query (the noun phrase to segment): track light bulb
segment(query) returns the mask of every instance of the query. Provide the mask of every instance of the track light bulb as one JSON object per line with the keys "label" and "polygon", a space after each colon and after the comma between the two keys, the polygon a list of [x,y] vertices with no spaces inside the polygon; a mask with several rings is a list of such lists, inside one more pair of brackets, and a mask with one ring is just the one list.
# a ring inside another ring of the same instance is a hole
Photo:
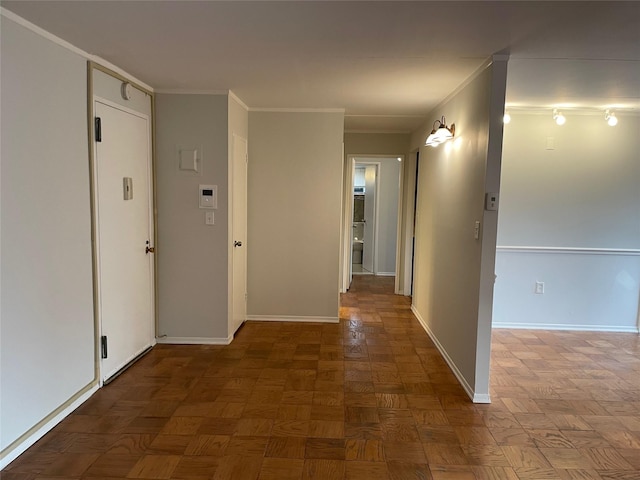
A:
{"label": "track light bulb", "polygon": [[553,119],[555,120],[556,124],[560,126],[565,124],[566,122],[566,118],[561,112],[556,109],[554,109],[553,114]]}
{"label": "track light bulb", "polygon": [[609,126],[616,126],[618,122],[618,120],[615,114],[616,113],[611,112],[607,109],[605,113],[605,118]]}

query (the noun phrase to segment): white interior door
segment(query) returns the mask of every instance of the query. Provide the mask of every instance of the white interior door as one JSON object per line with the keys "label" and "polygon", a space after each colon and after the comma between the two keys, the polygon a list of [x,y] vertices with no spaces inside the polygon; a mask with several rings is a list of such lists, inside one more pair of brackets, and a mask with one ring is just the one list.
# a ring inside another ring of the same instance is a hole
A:
{"label": "white interior door", "polygon": [[232,334],[238,329],[246,319],[247,303],[246,273],[247,265],[247,251],[246,247],[247,233],[247,178],[248,158],[247,141],[239,136],[233,135],[232,191],[232,237],[233,241],[232,256],[232,320]]}
{"label": "white interior door", "polygon": [[374,165],[367,165],[365,172],[365,194],[364,217],[365,221],[362,268],[367,271],[374,273],[375,243],[375,223],[376,213],[375,209],[376,205],[376,181],[377,167]]}
{"label": "white interior door", "polygon": [[114,104],[95,100],[95,116],[100,119],[101,141],[95,141],[96,209],[98,266],[99,320],[102,339],[106,338],[106,349],[102,346],[101,379],[106,381],[154,342],[153,255],[146,250],[153,238],[151,186],[150,125],[146,116],[128,111]]}

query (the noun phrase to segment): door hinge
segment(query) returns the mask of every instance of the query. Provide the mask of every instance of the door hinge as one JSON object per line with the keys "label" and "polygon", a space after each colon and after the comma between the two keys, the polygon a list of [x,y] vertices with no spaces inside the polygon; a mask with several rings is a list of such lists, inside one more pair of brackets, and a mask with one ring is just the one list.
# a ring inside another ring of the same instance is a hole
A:
{"label": "door hinge", "polygon": [[105,360],[108,356],[108,352],[107,337],[108,336],[105,335],[101,336],[101,343],[100,341],[101,349],[101,358]]}
{"label": "door hinge", "polygon": [[102,141],[101,122],[101,118],[99,117],[95,117],[94,123],[95,129],[95,140],[96,142],[100,142]]}

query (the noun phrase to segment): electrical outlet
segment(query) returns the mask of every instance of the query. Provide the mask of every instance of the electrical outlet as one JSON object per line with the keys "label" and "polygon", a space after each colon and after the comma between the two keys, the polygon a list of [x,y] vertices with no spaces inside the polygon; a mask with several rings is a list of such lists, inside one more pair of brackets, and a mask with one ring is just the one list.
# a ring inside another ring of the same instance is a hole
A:
{"label": "electrical outlet", "polygon": [[544,294],[544,282],[536,281],[535,286],[535,294]]}

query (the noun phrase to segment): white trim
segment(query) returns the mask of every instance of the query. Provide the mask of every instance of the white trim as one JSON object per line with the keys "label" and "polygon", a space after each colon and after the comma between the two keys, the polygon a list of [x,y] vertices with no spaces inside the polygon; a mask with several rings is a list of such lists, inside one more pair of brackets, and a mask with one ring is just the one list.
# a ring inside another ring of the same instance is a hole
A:
{"label": "white trim", "polygon": [[258,321],[281,322],[291,322],[314,323],[339,323],[339,317],[310,316],[290,316],[268,315],[247,315],[247,321]]}
{"label": "white trim", "polygon": [[164,89],[156,89],[154,93],[161,94],[172,94],[195,95],[229,95],[230,91],[228,90],[218,90],[214,89],[210,90],[204,89],[182,89],[178,88],[174,89],[170,88]]}
{"label": "white trim", "polygon": [[477,395],[457,367],[455,363],[448,354],[435,335],[431,330],[414,305],[411,305],[411,310],[417,319],[431,339],[442,356],[471,400],[476,403],[476,399],[481,399],[477,403],[490,403],[489,395],[479,394]]}
{"label": "white trim", "polygon": [[339,293],[346,293],[350,287],[353,275],[352,266],[352,244],[353,232],[352,227],[354,194],[353,183],[354,160],[345,155],[345,145],[343,140],[342,147],[342,175],[343,185],[341,199],[341,212],[342,218],[340,235],[341,243],[341,261],[340,265],[341,279]]}
{"label": "white trim", "polygon": [[563,324],[533,323],[522,323],[500,322],[494,322],[492,326],[493,329],[519,329],[542,330],[555,330],[578,331],[592,331],[616,333],[640,333],[640,328],[632,326],[589,325]]}
{"label": "white trim", "polygon": [[[403,259],[401,259],[403,234],[403,209],[405,193],[404,194],[405,184],[405,170],[407,157],[404,155],[396,157],[400,160],[400,165],[398,183],[398,188],[396,234],[395,270],[393,274],[395,278],[394,283],[394,294],[402,294],[403,292],[400,287],[403,269]],[[386,275],[386,273],[379,273],[379,275]]]}
{"label": "white trim", "polygon": [[250,109],[233,91],[229,90],[229,97],[233,99],[237,103],[246,111],[248,112]]}
{"label": "white trim", "polygon": [[[374,275],[378,276],[396,276],[396,273],[394,272],[379,272]],[[396,294],[399,292],[395,292]]]}
{"label": "white trim", "polygon": [[19,25],[44,38],[88,60],[101,65],[129,79],[148,90],[154,92],[154,88],[140,80],[119,67],[100,57],[89,53],[81,49],[61,38],[51,33],[6,9],[0,6],[0,16],[3,16]]}
{"label": "white trim", "polygon": [[490,395],[488,394],[474,394],[473,399],[472,398],[473,403],[486,404],[490,404],[491,402]]}
{"label": "white trim", "polygon": [[[561,104],[554,104],[538,105],[505,103],[505,109],[508,109],[511,115],[549,116],[552,109],[557,108],[561,108],[563,113],[567,113],[573,116],[603,116],[606,107],[589,107],[585,106],[579,107],[564,106]],[[615,110],[616,116],[632,117],[636,117],[640,115],[640,110],[633,107],[625,107],[611,106],[610,108]]]}
{"label": "white trim", "polygon": [[52,429],[94,394],[99,388],[98,383],[93,383],[90,389],[80,395],[76,394],[69,399],[70,403],[57,414],[49,420],[42,424],[38,428],[9,450],[11,445],[0,453],[0,469],[4,469],[9,464]]}
{"label": "white trim", "polygon": [[251,112],[266,112],[289,113],[344,113],[346,109],[342,108],[258,108],[250,107],[249,110]]}
{"label": "white trim", "polygon": [[640,256],[640,249],[627,249],[579,247],[558,247],[536,246],[497,246],[495,251],[502,253],[532,253],[555,254],[571,254],[594,255],[621,255]]}
{"label": "white trim", "polygon": [[235,336],[231,335],[227,338],[207,337],[170,337],[166,336],[157,338],[156,341],[159,344],[171,344],[194,345],[229,345],[232,341]]}

